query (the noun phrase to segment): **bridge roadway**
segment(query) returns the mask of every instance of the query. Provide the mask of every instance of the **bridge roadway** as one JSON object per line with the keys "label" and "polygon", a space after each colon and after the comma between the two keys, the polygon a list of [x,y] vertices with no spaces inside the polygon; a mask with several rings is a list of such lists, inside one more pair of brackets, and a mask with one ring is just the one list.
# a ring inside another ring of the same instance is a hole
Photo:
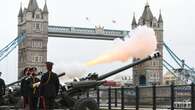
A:
{"label": "bridge roadway", "polygon": [[98,27],[94,28],[88,28],[72,27],[55,26],[48,26],[48,36],[51,37],[56,37],[69,38],[73,38],[88,39],[105,40],[112,40],[116,38],[124,38],[124,36],[128,35],[129,31],[117,30],[104,29],[99,27],[98,29]]}

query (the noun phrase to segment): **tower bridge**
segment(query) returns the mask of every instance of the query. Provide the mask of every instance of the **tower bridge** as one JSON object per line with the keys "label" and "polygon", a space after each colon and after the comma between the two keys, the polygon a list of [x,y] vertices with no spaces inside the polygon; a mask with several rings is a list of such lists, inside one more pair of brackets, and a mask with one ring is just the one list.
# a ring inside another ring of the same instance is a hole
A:
{"label": "tower bridge", "polygon": [[[112,40],[116,38],[124,39],[124,36],[128,35],[129,31],[125,30],[116,30],[106,29],[102,26],[97,26],[94,28],[68,27],[64,26],[55,26],[49,25],[47,4],[45,3],[43,9],[39,8],[36,0],[30,0],[28,7],[24,9],[20,8],[18,16],[18,35],[15,39],[2,49],[0,51],[0,61],[4,59],[17,45],[18,47],[18,78],[22,77],[22,70],[26,67],[37,67],[39,71],[44,71],[45,65],[44,63],[47,61],[47,53],[48,49],[47,46],[49,37],[72,38],[81,39],[104,40]],[[143,85],[162,84],[163,76],[163,67],[170,71],[167,66],[168,65],[176,71],[181,71],[183,72],[173,73],[175,77],[179,77],[178,80],[186,81],[189,79],[195,83],[195,71],[190,67],[182,60],[174,54],[172,50],[166,45],[163,39],[163,21],[161,13],[159,14],[158,19],[153,15],[148,3],[147,5],[146,3],[143,13],[137,21],[135,15],[133,17],[131,27],[133,29],[141,25],[146,25],[154,29],[156,35],[157,43],[157,51],[159,51],[163,54],[163,48],[165,48],[171,56],[181,68],[181,70],[173,67],[162,57],[144,63],[137,66],[133,67],[133,81],[134,85]],[[178,87],[171,85],[170,87],[158,86],[156,87],[155,85],[149,88],[145,87],[127,88],[121,88],[121,99],[121,105],[125,103],[124,99],[129,97],[124,97],[124,90],[127,89],[134,92],[132,99],[136,98],[136,107],[139,108],[139,104],[140,102],[144,103],[148,101],[151,106],[150,102],[153,101],[153,109],[156,109],[157,102],[159,103],[160,98],[165,98],[167,99],[170,95],[172,109],[174,104],[175,99],[175,95],[186,93],[187,95],[192,94],[191,96],[193,99],[194,84],[186,86]],[[109,93],[109,100],[110,103],[112,99],[111,91],[112,91],[110,87],[108,91]],[[190,73],[185,72],[185,65],[190,71],[191,69]],[[117,88],[113,88],[116,90],[115,95],[115,99],[117,96]],[[151,97],[153,98],[153,100],[147,99]],[[124,110],[124,105],[120,107]],[[134,62],[139,59],[133,59]],[[99,98],[99,91],[97,97]],[[187,97],[181,96],[185,99]],[[170,101],[164,100],[168,103]],[[109,104],[110,108],[112,103]],[[144,100],[140,100],[141,97]],[[160,94],[162,97],[159,98]],[[192,105],[194,103],[191,101]],[[117,104],[117,98],[116,101]]]}
{"label": "tower bridge", "polygon": [[[116,30],[106,29],[102,26],[95,26],[95,28],[68,27],[62,26],[50,26],[48,18],[49,13],[48,8],[46,2],[42,10],[38,5],[36,0],[30,0],[27,8],[22,9],[20,6],[18,17],[18,36],[22,34],[20,33],[25,33],[25,38],[21,41],[15,40],[12,44],[18,44],[13,47],[18,46],[18,79],[22,76],[21,72],[25,67],[29,67],[34,66],[38,68],[38,71],[44,71],[45,62],[47,61],[47,49],[48,37],[52,37],[75,38],[85,39],[106,40],[112,40],[116,38],[124,38],[124,36],[128,35],[129,31],[123,30]],[[138,85],[140,84],[145,85],[149,85],[154,83],[158,84],[162,84],[163,67],[162,62],[163,62],[162,57],[157,59],[150,61],[135,67],[133,69],[134,84]],[[157,50],[163,53],[163,20],[160,12],[158,19],[153,15],[148,4],[146,4],[142,15],[137,22],[134,14],[131,26],[132,24],[132,29],[133,29],[140,25],[146,25],[154,29],[157,39]],[[11,50],[6,53],[9,53],[13,49],[8,45],[5,50]],[[16,37],[19,39],[21,37]],[[4,51],[0,53],[5,53]],[[6,56],[7,54],[3,55]]]}
{"label": "tower bridge", "polygon": [[[124,39],[124,36],[128,35],[129,31],[125,30],[116,30],[106,29],[102,26],[95,26],[95,28],[68,27],[64,26],[51,26],[47,23],[49,23],[48,16],[49,13],[46,2],[42,10],[38,5],[36,0],[30,0],[27,8],[22,9],[20,6],[18,17],[18,36],[11,42],[6,46],[0,50],[0,61],[4,59],[8,54],[18,46],[18,79],[22,76],[21,72],[25,67],[29,67],[34,66],[38,68],[38,71],[44,71],[44,64],[47,60],[47,49],[48,37],[74,38],[81,39],[105,40],[112,40],[116,38]],[[157,43],[157,51],[159,51],[163,54],[163,46],[179,66],[183,65],[182,68],[183,70],[185,65],[192,73],[172,73],[175,77],[179,77],[178,80],[183,79],[186,81],[189,79],[195,82],[195,74],[194,76],[195,71],[181,60],[163,41],[163,21],[161,13],[159,14],[158,19],[153,15],[151,10],[149,4],[147,3],[144,8],[143,13],[137,22],[135,15],[133,17],[131,27],[133,29],[141,25],[146,25],[154,29],[156,35]],[[175,70],[165,59],[164,61],[163,57],[138,65],[133,68],[133,77],[134,81],[133,81],[135,85],[145,85],[158,84],[162,84],[163,72],[163,66],[169,71],[171,70],[167,67],[171,67],[174,71]]]}

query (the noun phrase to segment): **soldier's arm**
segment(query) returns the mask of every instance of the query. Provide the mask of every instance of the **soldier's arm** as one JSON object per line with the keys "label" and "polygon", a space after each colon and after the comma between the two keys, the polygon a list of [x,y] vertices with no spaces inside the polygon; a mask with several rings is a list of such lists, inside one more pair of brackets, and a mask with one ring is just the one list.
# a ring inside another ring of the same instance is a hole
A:
{"label": "soldier's arm", "polygon": [[28,81],[28,85],[27,86],[31,88],[33,88],[33,85],[32,78],[29,78]]}
{"label": "soldier's arm", "polygon": [[3,81],[3,94],[5,94],[5,88],[6,88],[4,80]]}
{"label": "soldier's arm", "polygon": [[21,96],[23,96],[24,92],[23,90],[24,88],[23,89],[24,85],[24,80],[21,81],[20,90]]}
{"label": "soldier's arm", "polygon": [[39,78],[35,77],[35,82],[33,84],[33,88],[36,87],[36,88],[40,86],[40,82],[41,80]]}
{"label": "soldier's arm", "polygon": [[56,95],[57,95],[59,91],[59,85],[60,87],[59,83],[60,85],[59,80],[59,79],[56,73]]}
{"label": "soldier's arm", "polygon": [[40,87],[39,85],[40,89],[40,96],[43,96],[44,91],[43,93],[44,90],[43,87],[45,85],[43,85],[45,82],[45,76],[44,74],[41,78],[40,83]]}
{"label": "soldier's arm", "polygon": [[36,82],[40,82],[41,80],[40,79],[36,77],[35,80],[36,78]]}

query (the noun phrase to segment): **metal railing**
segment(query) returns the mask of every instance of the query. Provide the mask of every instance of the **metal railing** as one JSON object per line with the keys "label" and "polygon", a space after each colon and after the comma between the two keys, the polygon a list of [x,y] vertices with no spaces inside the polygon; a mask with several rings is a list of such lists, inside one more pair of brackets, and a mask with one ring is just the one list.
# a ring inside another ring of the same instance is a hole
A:
{"label": "metal railing", "polygon": [[151,86],[147,86],[123,87],[118,88],[114,87],[100,87],[96,89],[96,92],[90,90],[87,94],[86,92],[86,97],[92,97],[96,100],[98,105],[100,109],[111,110],[116,110],[114,109],[121,110],[125,110],[134,109],[136,110],[149,108],[153,110],[163,109],[166,110],[180,110],[195,110],[195,91],[194,84],[188,85],[173,85],[173,84],[169,86],[157,86],[155,85]]}
{"label": "metal railing", "polygon": [[[174,85],[174,84],[167,86],[155,86],[157,85],[149,86],[142,86],[122,87],[99,87],[94,90],[87,91],[85,95],[80,95],[76,98],[90,97],[95,99],[100,109],[101,110],[152,110],[195,110],[195,84],[192,83],[191,85]],[[16,107],[14,107],[9,106],[9,108],[13,108],[16,109]],[[2,106],[0,109],[3,107],[5,108],[8,106]]]}

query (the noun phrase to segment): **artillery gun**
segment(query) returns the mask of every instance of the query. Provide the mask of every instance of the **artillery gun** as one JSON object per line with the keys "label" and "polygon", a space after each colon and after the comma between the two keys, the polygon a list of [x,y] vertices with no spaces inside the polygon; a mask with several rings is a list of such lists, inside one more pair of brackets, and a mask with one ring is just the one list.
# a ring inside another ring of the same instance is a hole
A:
{"label": "artillery gun", "polygon": [[98,105],[94,99],[92,98],[86,98],[76,99],[75,96],[81,95],[86,93],[90,90],[93,89],[95,90],[96,88],[104,83],[105,83],[105,79],[118,73],[128,69],[132,67],[140,64],[153,59],[156,58],[160,57],[160,53],[158,52],[155,53],[145,58],[136,61],[131,64],[124,66],[115,70],[99,76],[96,74],[91,74],[86,77],[76,81],[67,83],[63,86],[62,85],[62,90],[59,96],[58,101],[60,103],[57,103],[62,105],[57,105],[65,109],[67,108],[73,110],[98,110]]}
{"label": "artillery gun", "polygon": [[[90,90],[94,90],[99,86],[100,86],[106,82],[105,79],[118,73],[128,69],[132,67],[140,64],[153,59],[156,58],[160,57],[160,53],[158,52],[155,53],[147,57],[140,60],[138,60],[128,65],[122,67],[115,70],[102,75],[98,76],[98,74],[90,74],[86,77],[79,80],[76,80],[72,82],[68,82],[61,86],[59,94],[56,99],[55,101],[56,103],[56,107],[61,109],[68,110],[66,109],[73,110],[98,110],[98,105],[96,101],[92,98],[84,98],[78,99],[75,97],[86,93]],[[7,85],[7,87],[10,87],[16,84],[21,82],[21,80]],[[15,92],[14,92],[16,96],[21,96],[19,95],[18,94],[19,90],[15,88]],[[58,77],[65,75],[60,73]],[[16,99],[16,101],[17,103],[19,99]],[[13,95],[12,93],[11,95]]]}

